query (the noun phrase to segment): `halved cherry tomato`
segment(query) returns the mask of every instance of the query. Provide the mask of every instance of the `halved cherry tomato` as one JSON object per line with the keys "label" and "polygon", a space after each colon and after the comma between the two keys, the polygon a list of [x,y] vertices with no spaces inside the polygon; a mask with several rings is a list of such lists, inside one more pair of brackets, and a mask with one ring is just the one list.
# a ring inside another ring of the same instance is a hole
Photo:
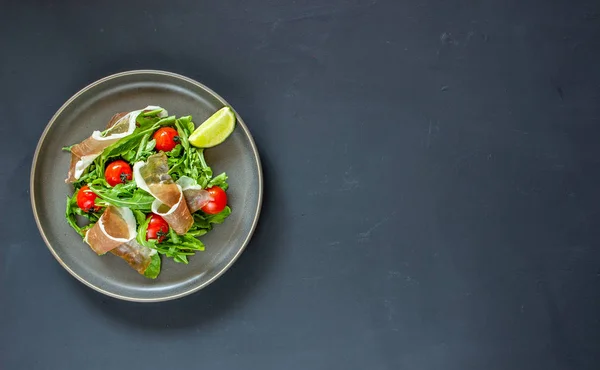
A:
{"label": "halved cherry tomato", "polygon": [[146,240],[155,239],[160,243],[164,240],[169,231],[169,226],[167,222],[160,216],[154,213],[149,216],[151,218],[147,228],[146,236]]}
{"label": "halved cherry tomato", "polygon": [[226,207],[227,203],[227,196],[225,191],[221,188],[217,186],[214,186],[206,189],[209,192],[211,199],[206,205],[201,208],[202,211],[208,214],[215,214],[219,213]]}
{"label": "halved cherry tomato", "polygon": [[128,163],[123,160],[117,160],[107,165],[105,172],[105,178],[109,185],[116,186],[117,184],[124,183],[132,179],[132,171],[131,167]]}
{"label": "halved cherry tomato", "polygon": [[95,200],[98,196],[90,190],[89,186],[85,185],[85,186],[81,187],[78,192],[76,198],[78,207],[82,209],[85,212],[95,212],[100,211],[101,207],[95,204]]}
{"label": "halved cherry tomato", "polygon": [[164,151],[167,152],[172,150],[180,141],[177,130],[171,127],[163,127],[158,130],[154,133],[153,137],[156,142],[155,148],[160,151]]}

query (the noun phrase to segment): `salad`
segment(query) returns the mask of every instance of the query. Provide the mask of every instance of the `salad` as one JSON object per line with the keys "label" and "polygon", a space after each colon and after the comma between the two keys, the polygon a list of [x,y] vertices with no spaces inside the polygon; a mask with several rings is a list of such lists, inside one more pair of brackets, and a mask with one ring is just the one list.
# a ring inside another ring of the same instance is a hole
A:
{"label": "salad", "polygon": [[232,212],[227,203],[228,176],[224,173],[214,176],[204,157],[204,149],[220,144],[231,134],[235,125],[235,115],[229,107],[223,107],[196,129],[191,116],[171,117],[165,109],[157,106],[150,106],[136,111],[114,114],[104,131],[94,131],[91,136],[77,144],[62,149],[71,152],[71,162],[66,181],[74,186],[73,193],[66,201],[66,221],[98,255],[110,253],[123,259],[140,274],[152,279],[159,275],[161,268],[161,256],[186,265],[189,257],[205,248],[199,237],[210,231],[214,225],[222,223]]}

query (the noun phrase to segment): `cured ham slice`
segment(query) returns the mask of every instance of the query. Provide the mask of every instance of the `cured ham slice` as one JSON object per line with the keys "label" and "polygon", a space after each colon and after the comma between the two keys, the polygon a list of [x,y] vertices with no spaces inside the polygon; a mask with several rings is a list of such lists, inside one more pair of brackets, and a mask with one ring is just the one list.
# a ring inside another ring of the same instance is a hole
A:
{"label": "cured ham slice", "polygon": [[122,207],[108,206],[100,218],[86,234],[84,240],[98,255],[102,255],[130,241],[136,237],[136,222],[132,211],[128,208]]}
{"label": "cured ham slice", "polygon": [[[119,113],[113,116],[107,125],[107,129],[103,135],[101,131],[94,131],[91,136],[71,148],[71,162],[66,183],[71,183],[77,181],[81,176],[87,167],[101,154],[104,149],[121,139],[133,133],[136,127],[136,117],[143,111],[162,109],[156,106],[149,106],[143,109],[134,111],[127,113]],[[158,114],[161,117],[167,117],[168,112],[164,110]]]}
{"label": "cured ham slice", "polygon": [[151,208],[153,212],[164,218],[177,234],[182,235],[186,233],[190,229],[194,222],[194,220],[188,208],[184,197],[180,187],[178,186],[180,197],[177,203],[170,207],[156,199],[153,203]]}
{"label": "cured ham slice", "polygon": [[139,245],[134,238],[128,242],[124,243],[113,249],[110,252],[126,261],[130,266],[141,274],[144,275],[153,260],[153,256],[157,254],[156,250]]}
{"label": "cured ham slice", "polygon": [[142,162],[136,162],[133,169],[134,179],[138,187],[150,193],[155,199],[151,207],[153,212],[164,218],[172,229],[178,234],[182,235],[186,233],[192,225],[194,221],[186,202],[183,191],[180,185],[176,184],[168,173],[168,169],[167,156],[162,152],[150,156],[146,163]]}
{"label": "cured ham slice", "polygon": [[191,213],[198,211],[210,201],[210,195],[208,191],[203,189],[196,181],[191,178],[186,176],[182,176],[182,177],[178,179],[176,183],[182,188],[186,202]]}

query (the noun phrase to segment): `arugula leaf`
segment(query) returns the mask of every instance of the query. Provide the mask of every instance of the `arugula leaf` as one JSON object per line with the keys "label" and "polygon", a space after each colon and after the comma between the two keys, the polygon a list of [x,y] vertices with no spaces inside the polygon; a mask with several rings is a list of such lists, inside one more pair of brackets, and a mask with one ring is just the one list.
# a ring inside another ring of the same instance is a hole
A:
{"label": "arugula leaf", "polygon": [[227,182],[228,178],[228,177],[225,173],[221,173],[221,174],[213,178],[208,182],[207,187],[218,186],[224,190],[226,191],[227,190],[229,186]]}
{"label": "arugula leaf", "polygon": [[146,240],[146,235],[148,226],[151,219],[149,216],[142,224],[140,224],[137,231],[136,240],[140,245],[154,249],[156,249],[156,240]]}
{"label": "arugula leaf", "polygon": [[210,179],[211,178],[213,174],[212,170],[208,165],[205,160],[204,155],[204,149],[199,149],[201,150],[197,150],[198,159],[205,176],[209,178]]}
{"label": "arugula leaf", "polygon": [[192,116],[183,116],[185,117],[180,117],[179,120],[180,124],[187,134],[187,136],[191,135],[195,129],[195,125],[192,121]]}
{"label": "arugula leaf", "polygon": [[135,218],[138,225],[142,225],[146,220],[146,215],[142,212],[139,210],[133,209],[132,212],[133,213]]}
{"label": "arugula leaf", "polygon": [[156,116],[164,110],[163,108],[157,108],[157,109],[145,112],[141,112],[141,114],[139,114],[143,117]]}
{"label": "arugula leaf", "polygon": [[205,247],[203,243],[198,239],[186,233],[186,234],[182,236],[183,241],[181,244],[186,247],[192,250],[200,251],[204,251]]}
{"label": "arugula leaf", "polygon": [[157,117],[153,117],[145,116],[141,114],[136,117],[136,126],[140,129],[144,130],[150,127],[156,123],[157,121],[158,123],[158,119]]}
{"label": "arugula leaf", "polygon": [[178,255],[173,258],[175,262],[181,263],[188,264],[187,256],[185,255]]}
{"label": "arugula leaf", "polygon": [[167,157],[173,158],[180,157],[182,153],[182,150],[183,148],[181,144],[177,144],[172,150],[166,153]]}
{"label": "arugula leaf", "polygon": [[137,152],[134,157],[134,158],[128,161],[134,163],[138,161],[145,149],[148,141],[150,137],[151,133],[146,133],[142,138],[139,144]]}
{"label": "arugula leaf", "polygon": [[176,120],[176,117],[174,116],[169,116],[164,118],[163,118],[156,122],[155,126],[158,126],[155,128],[158,128],[160,126],[166,126],[174,124]]}
{"label": "arugula leaf", "polygon": [[81,229],[77,224],[76,218],[72,207],[72,199],[76,197],[74,195],[73,198],[67,196],[66,208],[66,212],[65,216],[68,223],[75,231],[83,237],[84,235]]}
{"label": "arugula leaf", "polygon": [[197,212],[193,214],[194,222],[190,231],[194,232],[201,229],[204,229],[208,231],[212,229],[212,224],[219,224],[223,223],[226,218],[231,214],[231,208],[227,205],[220,213],[213,215],[207,215],[203,213]]}
{"label": "arugula leaf", "polygon": [[206,229],[196,229],[194,230],[190,229],[187,234],[192,236],[194,237],[198,237],[206,234],[209,231]]}
{"label": "arugula leaf", "polygon": [[98,221],[100,217],[103,210],[100,212],[96,213],[90,212],[86,212],[77,206],[72,206],[72,213],[75,215],[81,216],[87,218],[92,224]]}
{"label": "arugula leaf", "polygon": [[169,228],[169,237],[172,242],[177,244],[178,243],[180,242],[180,238],[179,237],[174,230],[170,227]]}
{"label": "arugula leaf", "polygon": [[149,140],[145,148],[145,151],[149,152],[153,151],[156,145],[156,141],[153,139],[151,140]]}
{"label": "arugula leaf", "polygon": [[119,184],[114,187],[101,187],[92,183],[89,188],[104,202],[98,202],[97,204],[102,206],[108,204],[120,207],[127,207],[133,210],[133,209],[146,211],[150,211],[152,203],[155,199],[154,197],[143,190],[138,188],[132,191],[127,189],[123,184]]}
{"label": "arugula leaf", "polygon": [[152,259],[150,264],[146,269],[144,272],[144,276],[151,279],[155,279],[159,274],[161,269],[161,260],[158,252],[151,257]]}
{"label": "arugula leaf", "polygon": [[231,208],[227,205],[220,213],[213,215],[209,215],[205,218],[209,223],[210,224],[219,224],[223,223],[226,218],[231,214]]}
{"label": "arugula leaf", "polygon": [[181,120],[177,120],[176,119],[175,124],[181,144],[186,152],[188,152],[190,148],[188,138],[188,136],[184,130],[180,121]]}

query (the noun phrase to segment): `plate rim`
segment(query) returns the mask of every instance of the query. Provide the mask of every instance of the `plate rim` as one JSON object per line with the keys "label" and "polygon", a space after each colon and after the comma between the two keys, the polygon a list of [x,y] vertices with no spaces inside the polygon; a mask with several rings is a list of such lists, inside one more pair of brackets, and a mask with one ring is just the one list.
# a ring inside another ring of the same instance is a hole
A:
{"label": "plate rim", "polygon": [[[255,231],[262,208],[264,182],[260,156],[252,135],[241,117],[237,112],[227,101],[214,91],[205,85],[191,78],[175,73],[162,70],[146,69],[140,69],[121,72],[104,77],[89,84],[70,97],[56,112],[49,121],[38,140],[32,161],[30,175],[30,199],[32,210],[38,230],[50,252],[63,268],[83,284],[105,295],[126,301],[147,303],[152,302],[159,302],[177,299],[189,295],[206,287],[212,283],[225,273],[237,260],[246,248]],[[257,205],[250,230],[239,249],[230,261],[208,280],[198,285],[179,293],[155,298],[142,298],[110,292],[91,283],[71,269],[59,256],[50,243],[42,227],[38,213],[34,193],[34,181],[38,159],[41,147],[49,131],[63,111],[85,92],[108,81],[132,75],[142,75],[144,74],[167,76],[193,84],[211,95],[224,105],[231,107],[235,114],[238,126],[242,128],[249,140],[252,151],[255,157],[258,173],[258,198]]]}

